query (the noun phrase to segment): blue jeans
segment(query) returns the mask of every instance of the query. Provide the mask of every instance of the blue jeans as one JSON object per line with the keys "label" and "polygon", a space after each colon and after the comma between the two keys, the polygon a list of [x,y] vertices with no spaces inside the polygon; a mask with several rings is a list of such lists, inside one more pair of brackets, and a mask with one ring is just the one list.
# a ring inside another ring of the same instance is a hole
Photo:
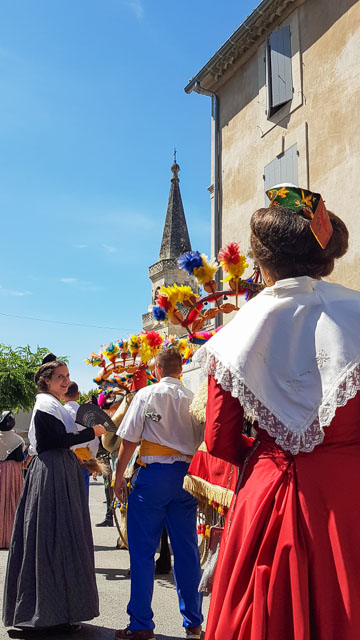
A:
{"label": "blue jeans", "polygon": [[90,484],[89,474],[87,470],[84,465],[81,465],[81,470],[84,478],[87,496],[88,500],[89,498],[89,482]]}
{"label": "blue jeans", "polygon": [[197,500],[182,488],[183,481],[189,465],[183,461],[170,464],[154,463],[140,469],[134,488],[129,497],[127,520],[128,539],[130,558],[131,594],[127,612],[130,617],[130,630],[153,629],[154,625],[151,604],[153,592],[155,564],[154,557],[165,525],[169,535],[174,555],[174,575],[184,627],[191,627],[200,625],[204,619],[201,612],[202,596],[198,591],[201,573],[196,526]]}

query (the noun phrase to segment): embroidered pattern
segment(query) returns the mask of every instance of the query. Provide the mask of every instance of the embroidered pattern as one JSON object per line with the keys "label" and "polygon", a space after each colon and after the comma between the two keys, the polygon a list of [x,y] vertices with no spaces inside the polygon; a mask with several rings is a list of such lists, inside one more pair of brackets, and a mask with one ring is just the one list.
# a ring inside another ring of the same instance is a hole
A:
{"label": "embroidered pattern", "polygon": [[286,381],[286,384],[290,393],[297,393],[303,390],[304,386],[302,382],[300,380],[294,379],[290,379]]}
{"label": "embroidered pattern", "polygon": [[321,349],[319,353],[316,355],[315,360],[319,368],[321,369],[326,363],[330,358],[324,349]]}
{"label": "embroidered pattern", "polygon": [[246,414],[271,436],[282,449],[295,455],[301,452],[312,452],[317,445],[321,444],[324,438],[324,427],[329,426],[338,407],[345,406],[350,399],[354,398],[360,387],[360,364],[356,363],[350,368],[344,370],[343,379],[331,391],[318,409],[318,414],[312,422],[301,430],[297,431],[291,430],[270,412],[255,396],[240,379],[221,363],[217,361],[214,355],[203,348],[198,353],[197,361],[222,387],[226,391],[230,391],[232,396],[238,398]]}

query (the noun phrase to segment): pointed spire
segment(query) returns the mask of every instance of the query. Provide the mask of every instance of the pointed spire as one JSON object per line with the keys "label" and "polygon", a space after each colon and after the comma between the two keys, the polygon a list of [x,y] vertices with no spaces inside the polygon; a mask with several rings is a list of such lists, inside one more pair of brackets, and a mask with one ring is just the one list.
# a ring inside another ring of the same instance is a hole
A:
{"label": "pointed spire", "polygon": [[187,251],[191,251],[191,247],[188,230],[183,207],[179,184],[179,179],[178,175],[180,168],[176,161],[176,150],[174,150],[174,164],[170,167],[173,174],[171,180],[171,184],[167,211],[160,251],[159,260],[169,259],[178,257],[183,253]]}

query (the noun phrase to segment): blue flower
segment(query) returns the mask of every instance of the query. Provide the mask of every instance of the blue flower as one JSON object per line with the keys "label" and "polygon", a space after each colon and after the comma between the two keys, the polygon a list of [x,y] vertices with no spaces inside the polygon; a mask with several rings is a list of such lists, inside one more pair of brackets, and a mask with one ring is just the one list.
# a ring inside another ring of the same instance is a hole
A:
{"label": "blue flower", "polygon": [[179,257],[177,261],[178,267],[186,271],[191,276],[195,268],[201,267],[203,263],[203,259],[199,251],[190,251],[192,252],[187,252]]}

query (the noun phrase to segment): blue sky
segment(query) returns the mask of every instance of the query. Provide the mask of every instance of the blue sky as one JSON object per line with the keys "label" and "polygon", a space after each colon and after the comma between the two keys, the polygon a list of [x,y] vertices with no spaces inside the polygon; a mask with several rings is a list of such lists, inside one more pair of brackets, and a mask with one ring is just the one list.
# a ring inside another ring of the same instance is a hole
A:
{"label": "blue sky", "polygon": [[0,274],[0,342],[12,345],[46,346],[57,354],[69,356],[71,375],[84,391],[91,388],[95,370],[85,364],[84,359],[100,345],[141,330],[141,318],[152,299],[148,268],[158,257],[169,192],[174,146],[180,166],[180,186],[193,249],[210,253],[210,199],[207,190],[210,180],[210,98],[193,94],[185,95],[184,86],[259,3],[248,0],[200,0],[175,3],[165,0],[2,0],[0,9],[0,193],[2,264]]}

